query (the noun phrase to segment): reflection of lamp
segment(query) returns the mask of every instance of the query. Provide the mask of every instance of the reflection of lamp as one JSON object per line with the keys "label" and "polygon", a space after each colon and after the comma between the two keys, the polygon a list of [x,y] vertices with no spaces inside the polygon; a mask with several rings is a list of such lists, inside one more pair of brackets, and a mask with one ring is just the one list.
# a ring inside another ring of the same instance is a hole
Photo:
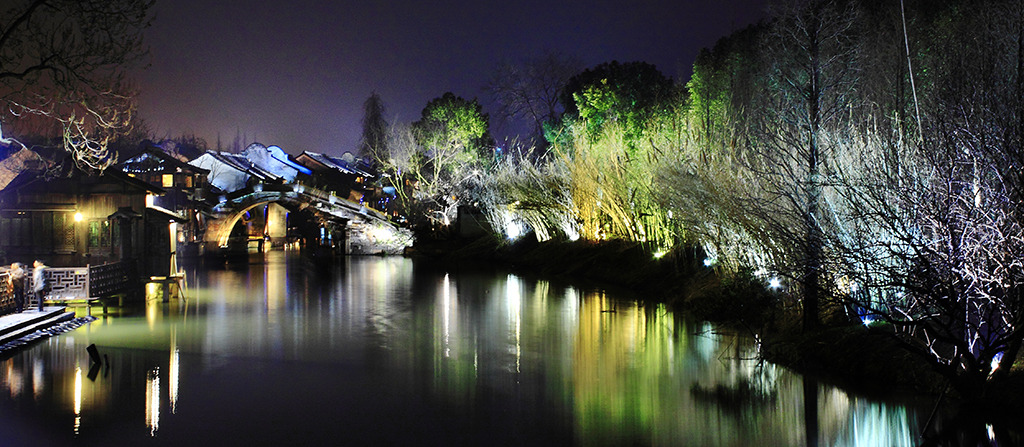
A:
{"label": "reflection of lamp", "polygon": [[83,220],[83,216],[81,212],[76,212],[74,215],[74,221],[76,222],[80,222]]}

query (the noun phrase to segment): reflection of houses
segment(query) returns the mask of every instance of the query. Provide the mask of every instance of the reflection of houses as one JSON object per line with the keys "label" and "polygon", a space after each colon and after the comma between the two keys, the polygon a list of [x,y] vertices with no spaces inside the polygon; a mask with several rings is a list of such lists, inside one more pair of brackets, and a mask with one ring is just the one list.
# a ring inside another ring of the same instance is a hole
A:
{"label": "reflection of houses", "polygon": [[376,198],[379,194],[372,185],[373,177],[365,167],[361,166],[352,154],[347,151],[341,158],[307,151],[296,157],[296,161],[309,168],[312,172],[312,178],[313,186],[326,191],[330,191],[353,202],[374,204]]}
{"label": "reflection of houses", "polygon": [[[150,254],[151,247],[144,243],[147,218],[145,212],[147,195],[163,193],[161,189],[131,177],[115,169],[110,169],[100,175],[89,175],[73,167],[53,168],[46,175],[37,162],[23,164],[19,174],[8,181],[0,195],[0,248],[5,262],[19,261],[29,263],[34,259],[42,259],[52,266],[81,266],[125,259],[137,259]],[[28,154],[16,155],[21,160],[34,159]],[[167,232],[165,219],[163,229]]]}

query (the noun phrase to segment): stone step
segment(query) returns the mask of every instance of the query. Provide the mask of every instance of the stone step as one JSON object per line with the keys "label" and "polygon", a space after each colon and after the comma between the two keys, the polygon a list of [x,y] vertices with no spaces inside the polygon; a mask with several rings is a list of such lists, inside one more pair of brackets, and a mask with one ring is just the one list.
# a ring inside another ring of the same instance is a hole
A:
{"label": "stone step", "polygon": [[73,312],[67,312],[64,307],[48,307],[41,311],[26,311],[14,314],[6,315],[0,317],[0,346],[1,346],[39,330],[48,328],[65,321],[73,319],[75,315]]}

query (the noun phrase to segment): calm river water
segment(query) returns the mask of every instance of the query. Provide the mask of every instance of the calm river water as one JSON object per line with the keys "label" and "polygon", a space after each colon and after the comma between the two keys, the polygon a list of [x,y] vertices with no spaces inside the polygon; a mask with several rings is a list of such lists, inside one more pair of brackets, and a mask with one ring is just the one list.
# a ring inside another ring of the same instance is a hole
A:
{"label": "calm river water", "polygon": [[[631,296],[519,276],[495,269],[454,269],[398,257],[351,257],[332,265],[317,265],[290,252],[274,251],[236,264],[184,266],[189,279],[185,300],[151,300],[143,311],[102,318],[75,330],[35,344],[0,363],[0,437],[6,445],[414,445],[805,445],[812,439],[823,445],[913,445],[930,408],[861,398],[832,387],[819,385],[783,368],[754,361],[756,347],[749,339],[717,332],[713,326],[677,316],[658,305],[640,305]],[[92,369],[86,347],[94,343],[107,363]]]}

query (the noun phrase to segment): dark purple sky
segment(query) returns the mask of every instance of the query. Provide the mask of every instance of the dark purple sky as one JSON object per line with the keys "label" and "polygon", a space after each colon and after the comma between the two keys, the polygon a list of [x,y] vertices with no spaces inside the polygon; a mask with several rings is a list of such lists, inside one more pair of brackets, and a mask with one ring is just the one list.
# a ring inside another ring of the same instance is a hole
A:
{"label": "dark purple sky", "polygon": [[[279,145],[294,156],[307,151],[338,154],[355,148],[360,134],[363,102],[374,90],[384,99],[391,122],[414,122],[428,101],[449,91],[469,99],[478,98],[492,117],[492,128],[500,125],[496,111],[482,87],[502,60],[517,62],[553,50],[580,58],[587,67],[612,60],[650,62],[667,76],[677,79],[688,74],[698,49],[710,46],[719,38],[760,19],[767,0],[501,1],[438,0],[429,2],[299,0],[254,2],[195,0],[158,0],[154,25],[147,32],[153,64],[137,76],[142,92],[139,111],[159,137],[194,133],[216,148],[217,136],[228,147],[240,131],[251,141]],[[503,129],[496,128],[495,137],[504,137]]]}

